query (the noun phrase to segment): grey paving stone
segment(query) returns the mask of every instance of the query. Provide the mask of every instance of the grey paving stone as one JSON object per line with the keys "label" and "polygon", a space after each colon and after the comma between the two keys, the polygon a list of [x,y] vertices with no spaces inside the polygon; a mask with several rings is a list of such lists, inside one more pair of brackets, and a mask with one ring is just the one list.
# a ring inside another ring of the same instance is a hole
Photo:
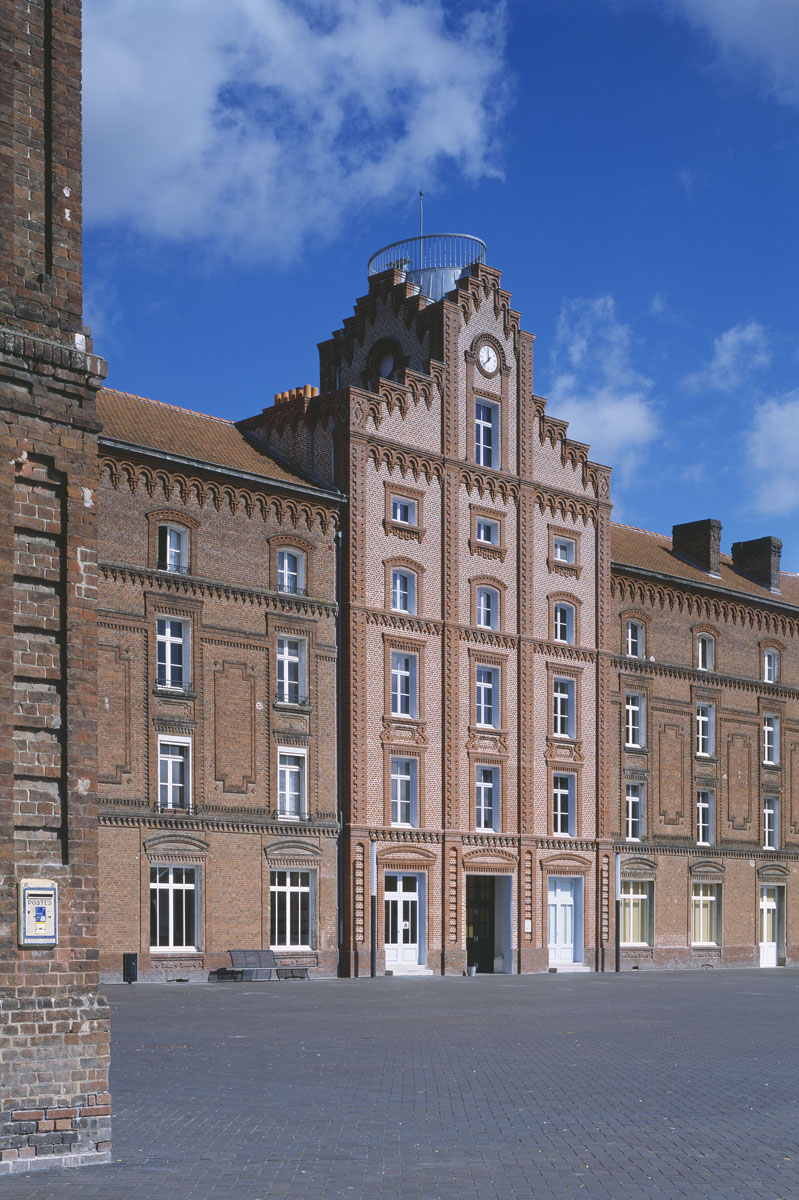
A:
{"label": "grey paving stone", "polygon": [[612,976],[326,981],[247,988],[183,985],[108,987],[113,1014],[114,1163],[0,1181],[0,1200],[362,1200],[663,1200],[796,1199],[799,1195],[799,1040],[795,1036],[799,981],[798,972],[677,973]]}

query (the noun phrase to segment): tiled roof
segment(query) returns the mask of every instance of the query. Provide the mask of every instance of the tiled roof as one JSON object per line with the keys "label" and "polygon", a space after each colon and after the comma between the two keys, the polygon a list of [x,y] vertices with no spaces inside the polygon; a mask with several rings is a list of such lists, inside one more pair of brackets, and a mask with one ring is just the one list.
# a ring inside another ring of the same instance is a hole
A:
{"label": "tiled roof", "polygon": [[789,605],[799,606],[799,575],[781,572],[781,591],[779,596],[751,580],[734,569],[729,555],[721,554],[720,580],[672,554],[672,537],[621,524],[612,524],[611,541],[611,557],[613,562],[673,576],[696,584],[719,587],[774,601],[780,599]]}
{"label": "tiled roof", "polygon": [[[309,480],[251,444],[232,422],[153,400],[109,389],[99,391],[96,407],[104,428],[100,436],[151,450],[162,451],[215,466],[249,473],[280,483],[308,486]],[[310,484],[319,488],[325,485]]]}

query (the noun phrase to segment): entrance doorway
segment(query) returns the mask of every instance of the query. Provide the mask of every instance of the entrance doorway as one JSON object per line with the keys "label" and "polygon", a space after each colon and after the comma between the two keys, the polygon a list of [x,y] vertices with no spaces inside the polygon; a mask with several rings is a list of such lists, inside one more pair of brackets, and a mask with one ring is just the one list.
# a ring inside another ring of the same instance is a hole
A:
{"label": "entrance doorway", "polygon": [[386,966],[399,965],[415,965],[419,963],[420,935],[420,901],[418,876],[414,874],[387,874],[384,879],[385,911],[384,941]]}
{"label": "entrance doorway", "polygon": [[760,967],[776,967],[778,963],[778,939],[780,924],[780,889],[775,886],[760,886],[759,923]]}
{"label": "entrance doorway", "polygon": [[501,973],[512,974],[514,970],[513,931],[513,878],[509,875],[466,874],[466,940],[467,966],[476,968],[477,973]]}
{"label": "entrance doorway", "polygon": [[478,973],[494,973],[495,937],[495,879],[491,876],[468,875],[466,879],[466,933],[467,967],[476,966]]}
{"label": "entrance doorway", "polygon": [[550,966],[561,967],[583,963],[582,913],[582,879],[565,877],[550,876],[548,880],[548,945]]}

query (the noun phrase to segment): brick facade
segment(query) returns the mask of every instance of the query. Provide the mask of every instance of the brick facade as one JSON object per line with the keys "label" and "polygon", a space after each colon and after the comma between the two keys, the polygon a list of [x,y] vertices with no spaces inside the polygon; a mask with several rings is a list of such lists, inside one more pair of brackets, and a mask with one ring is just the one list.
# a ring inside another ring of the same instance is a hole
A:
{"label": "brick facade", "polygon": [[[210,970],[229,965],[229,949],[272,947],[285,965],[309,965],[322,975],[337,971],[336,638],[335,555],[338,497],[295,476],[258,452],[228,422],[105,391],[97,402],[104,426],[101,436],[98,637],[100,720],[100,967],[103,978],[120,979],[123,952],[138,953],[142,979],[207,979]],[[308,929],[280,930],[275,885],[288,873],[307,895]],[[295,806],[281,794],[280,768],[289,762],[301,789]],[[299,580],[281,575],[285,550],[301,563]],[[176,535],[176,559],[162,561],[165,530]],[[294,675],[281,674],[280,653],[291,651]],[[174,759],[182,780],[165,780]],[[187,895],[190,911],[177,912]]]}
{"label": "brick facade", "polygon": [[[338,386],[317,398],[295,397],[243,425],[261,431],[266,444],[309,470],[311,452],[328,443],[320,459],[349,500],[344,529],[342,648],[345,666],[342,702],[344,845],[343,972],[357,974],[369,969],[370,856],[377,847],[379,970],[461,973],[469,966],[501,971],[548,969],[547,921],[554,888],[571,895],[578,926],[568,966],[597,966],[601,933],[595,898],[597,891],[599,780],[606,768],[598,743],[597,698],[608,619],[610,548],[609,470],[595,464],[532,392],[532,337],[522,331],[497,272],[481,264],[462,277],[454,294],[433,305],[396,269],[377,275],[342,330],[320,348],[322,385]],[[481,404],[494,424],[491,462],[476,443]],[[569,811],[553,821],[553,787],[566,781]],[[563,686],[569,711],[562,729],[554,728],[555,692]],[[410,579],[412,601],[392,596],[393,573]],[[554,634],[555,606],[569,608],[571,629]],[[393,694],[402,669],[411,674],[407,704]],[[477,605],[487,590],[497,610],[487,615]],[[397,807],[402,776],[410,799],[404,813]],[[487,369],[479,354],[488,346]]]}
{"label": "brick facade", "polygon": [[[106,366],[94,354],[81,317],[80,4],[5,0],[0,5],[0,229],[3,244],[0,282],[0,501],[5,518],[0,531],[0,764],[0,957],[3,961],[0,988],[0,1172],[109,1160],[110,1100],[108,1093],[108,1010],[97,990],[97,731],[96,658],[97,420],[94,399]],[[20,947],[17,932],[17,883],[25,878],[53,880],[58,887],[58,937],[56,946]]]}
{"label": "brick facade", "polygon": [[[648,928],[627,929],[629,945],[622,945],[622,967],[794,965],[799,961],[799,671],[797,652],[799,578],[781,572],[772,568],[773,538],[735,545],[732,559],[719,552],[720,522],[703,521],[675,528],[673,540],[625,527],[614,527],[613,570],[613,684],[608,706],[616,748],[608,807],[611,831],[620,852],[622,883],[641,881]],[[625,727],[629,697],[643,699],[639,737]],[[641,630],[639,644],[628,646],[627,627],[632,622]],[[628,787],[640,808],[638,820],[628,814]],[[754,562],[764,570],[743,572]]]}

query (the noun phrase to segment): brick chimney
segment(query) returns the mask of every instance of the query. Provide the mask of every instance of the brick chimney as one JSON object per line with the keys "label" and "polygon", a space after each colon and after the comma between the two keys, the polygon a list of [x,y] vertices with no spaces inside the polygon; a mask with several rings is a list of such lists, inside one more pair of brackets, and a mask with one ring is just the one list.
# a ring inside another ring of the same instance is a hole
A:
{"label": "brick chimney", "polygon": [[755,582],[775,593],[780,592],[780,568],[782,541],[777,537],[767,536],[760,538],[734,543],[732,547],[732,558],[735,569]]}
{"label": "brick chimney", "polygon": [[721,522],[714,519],[705,519],[697,521],[675,525],[672,530],[672,549],[676,556],[693,564],[711,575],[720,576]]}

